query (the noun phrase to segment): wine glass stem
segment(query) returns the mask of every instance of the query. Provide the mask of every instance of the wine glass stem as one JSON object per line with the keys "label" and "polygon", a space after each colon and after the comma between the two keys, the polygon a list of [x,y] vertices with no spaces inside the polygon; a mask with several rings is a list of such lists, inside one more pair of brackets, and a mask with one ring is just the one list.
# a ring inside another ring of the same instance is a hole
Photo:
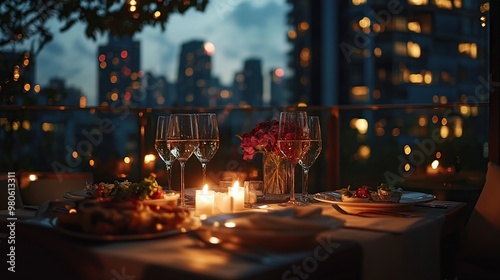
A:
{"label": "wine glass stem", "polygon": [[294,192],[295,186],[295,164],[291,163],[290,164],[290,188],[291,186],[290,195],[290,200],[291,202],[295,202],[295,190]]}
{"label": "wine glass stem", "polygon": [[201,163],[203,175],[202,179],[203,177],[203,185],[207,184],[206,183],[206,175],[207,163]]}
{"label": "wine glass stem", "polygon": [[186,207],[185,198],[185,188],[184,175],[185,163],[184,161],[180,161],[181,180],[180,193],[180,206],[182,207]]}
{"label": "wine glass stem", "polygon": [[308,197],[308,175],[309,169],[304,167],[303,168],[303,176],[302,193],[302,199],[307,199]]}
{"label": "wine glass stem", "polygon": [[170,164],[166,164],[167,176],[168,191],[169,190],[173,189],[172,188],[171,183],[172,177],[171,166]]}

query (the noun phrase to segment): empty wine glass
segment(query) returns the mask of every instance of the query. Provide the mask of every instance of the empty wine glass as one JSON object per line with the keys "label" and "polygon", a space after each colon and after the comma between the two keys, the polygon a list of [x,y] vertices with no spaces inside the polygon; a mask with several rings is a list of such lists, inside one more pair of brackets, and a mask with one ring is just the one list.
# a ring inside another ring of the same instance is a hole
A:
{"label": "empty wine glass", "polygon": [[198,145],[198,132],[196,115],[192,114],[174,114],[170,115],[167,133],[167,146],[170,151],[179,162],[181,169],[180,203],[180,207],[186,207],[185,198],[185,180],[184,171],[187,160],[191,157]]}
{"label": "empty wine glass", "polygon": [[167,188],[171,191],[171,180],[172,176],[171,173],[171,169],[172,165],[176,159],[170,151],[167,146],[167,130],[169,121],[169,117],[165,116],[159,116],[157,119],[157,123],[155,141],[155,148],[159,155],[161,159],[165,162],[167,171]]}
{"label": "empty wine glass", "polygon": [[194,153],[200,162],[202,166],[203,172],[203,186],[206,182],[206,171],[208,162],[213,158],[219,147],[219,134],[218,127],[217,118],[216,114],[210,113],[201,113],[197,114],[198,130],[199,144]]}
{"label": "empty wine glass", "polygon": [[314,202],[314,200],[308,197],[308,173],[310,168],[318,157],[321,152],[322,148],[322,143],[320,123],[319,117],[315,116],[308,116],[309,139],[309,143],[307,151],[303,155],[298,164],[302,167],[303,173],[302,195],[301,196],[300,201],[305,202]]}
{"label": "empty wine glass", "polygon": [[302,206],[308,204],[295,200],[295,168],[297,164],[307,150],[309,142],[309,137],[307,113],[305,112],[281,112],[280,116],[278,138],[277,143],[280,150],[285,159],[287,159],[290,163],[290,170],[289,174],[290,184],[290,198],[288,202],[278,204],[281,206]]}

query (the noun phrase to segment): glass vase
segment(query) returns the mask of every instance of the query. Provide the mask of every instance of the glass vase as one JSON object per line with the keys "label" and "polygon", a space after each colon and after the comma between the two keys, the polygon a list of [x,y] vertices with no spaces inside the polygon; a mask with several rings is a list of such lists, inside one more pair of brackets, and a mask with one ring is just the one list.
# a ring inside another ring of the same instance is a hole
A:
{"label": "glass vase", "polygon": [[264,200],[280,200],[284,198],[288,192],[287,183],[287,161],[283,158],[273,153],[265,153],[262,158],[263,162],[263,168]]}

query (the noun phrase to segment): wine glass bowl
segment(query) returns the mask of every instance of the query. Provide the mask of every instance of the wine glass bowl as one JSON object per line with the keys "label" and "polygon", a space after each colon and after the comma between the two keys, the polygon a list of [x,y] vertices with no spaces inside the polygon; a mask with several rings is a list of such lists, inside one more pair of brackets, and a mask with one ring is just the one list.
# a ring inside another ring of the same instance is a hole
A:
{"label": "wine glass bowl", "polygon": [[279,127],[277,144],[282,155],[290,164],[290,170],[289,174],[290,184],[290,198],[288,202],[279,204],[281,206],[302,206],[306,204],[295,199],[295,167],[299,161],[307,151],[309,147],[309,134],[307,114],[306,112],[297,111],[295,112],[281,112],[280,115]]}
{"label": "wine glass bowl", "polygon": [[176,159],[170,152],[167,146],[167,132],[169,120],[169,116],[159,116],[157,119],[156,133],[155,138],[155,148],[158,154],[163,161],[166,165],[167,179],[167,189],[171,190],[171,169],[172,165]]}
{"label": "wine glass bowl", "polygon": [[201,113],[196,115],[198,124],[198,130],[199,144],[194,153],[200,162],[202,166],[203,174],[203,186],[206,182],[206,171],[208,163],[213,157],[219,148],[219,134],[216,114],[210,113]]}
{"label": "wine glass bowl", "polygon": [[313,199],[309,198],[308,191],[308,178],[309,170],[318,157],[321,152],[322,148],[322,142],[320,122],[319,117],[315,116],[308,116],[309,139],[309,143],[307,151],[303,155],[299,161],[299,165],[301,166],[303,171],[303,175],[302,194],[299,201],[306,202],[313,202]]}
{"label": "wine glass bowl", "polygon": [[186,207],[185,198],[185,188],[184,171],[186,162],[192,155],[198,146],[198,131],[196,114],[173,114],[170,115],[167,133],[167,147],[172,155],[179,161],[181,168],[180,205],[182,207]]}

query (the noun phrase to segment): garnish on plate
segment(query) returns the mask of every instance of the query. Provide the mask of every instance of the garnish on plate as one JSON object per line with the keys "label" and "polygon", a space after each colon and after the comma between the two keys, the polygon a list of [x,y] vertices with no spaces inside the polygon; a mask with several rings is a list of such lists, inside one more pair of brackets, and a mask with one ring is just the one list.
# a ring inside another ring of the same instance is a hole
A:
{"label": "garnish on plate", "polygon": [[165,199],[165,193],[162,187],[157,182],[155,177],[151,175],[151,176],[145,178],[139,182],[131,182],[127,180],[122,182],[115,181],[113,184],[101,182],[97,184],[87,184],[85,188],[86,194],[94,198],[106,198],[111,197],[115,199],[124,199],[139,200],[143,201],[146,200]]}
{"label": "garnish on plate", "polygon": [[347,188],[342,188],[340,191],[342,195],[342,201],[347,202],[389,202],[398,203],[401,198],[403,189],[399,188],[395,188],[390,186],[386,183],[382,183],[376,187],[376,191],[372,191],[370,186],[364,185],[353,192],[350,188],[350,184]]}
{"label": "garnish on plate", "polygon": [[350,185],[346,188],[341,189],[342,197],[342,201],[349,202],[368,202],[370,199],[370,187],[365,185],[355,191],[351,191],[350,189]]}

